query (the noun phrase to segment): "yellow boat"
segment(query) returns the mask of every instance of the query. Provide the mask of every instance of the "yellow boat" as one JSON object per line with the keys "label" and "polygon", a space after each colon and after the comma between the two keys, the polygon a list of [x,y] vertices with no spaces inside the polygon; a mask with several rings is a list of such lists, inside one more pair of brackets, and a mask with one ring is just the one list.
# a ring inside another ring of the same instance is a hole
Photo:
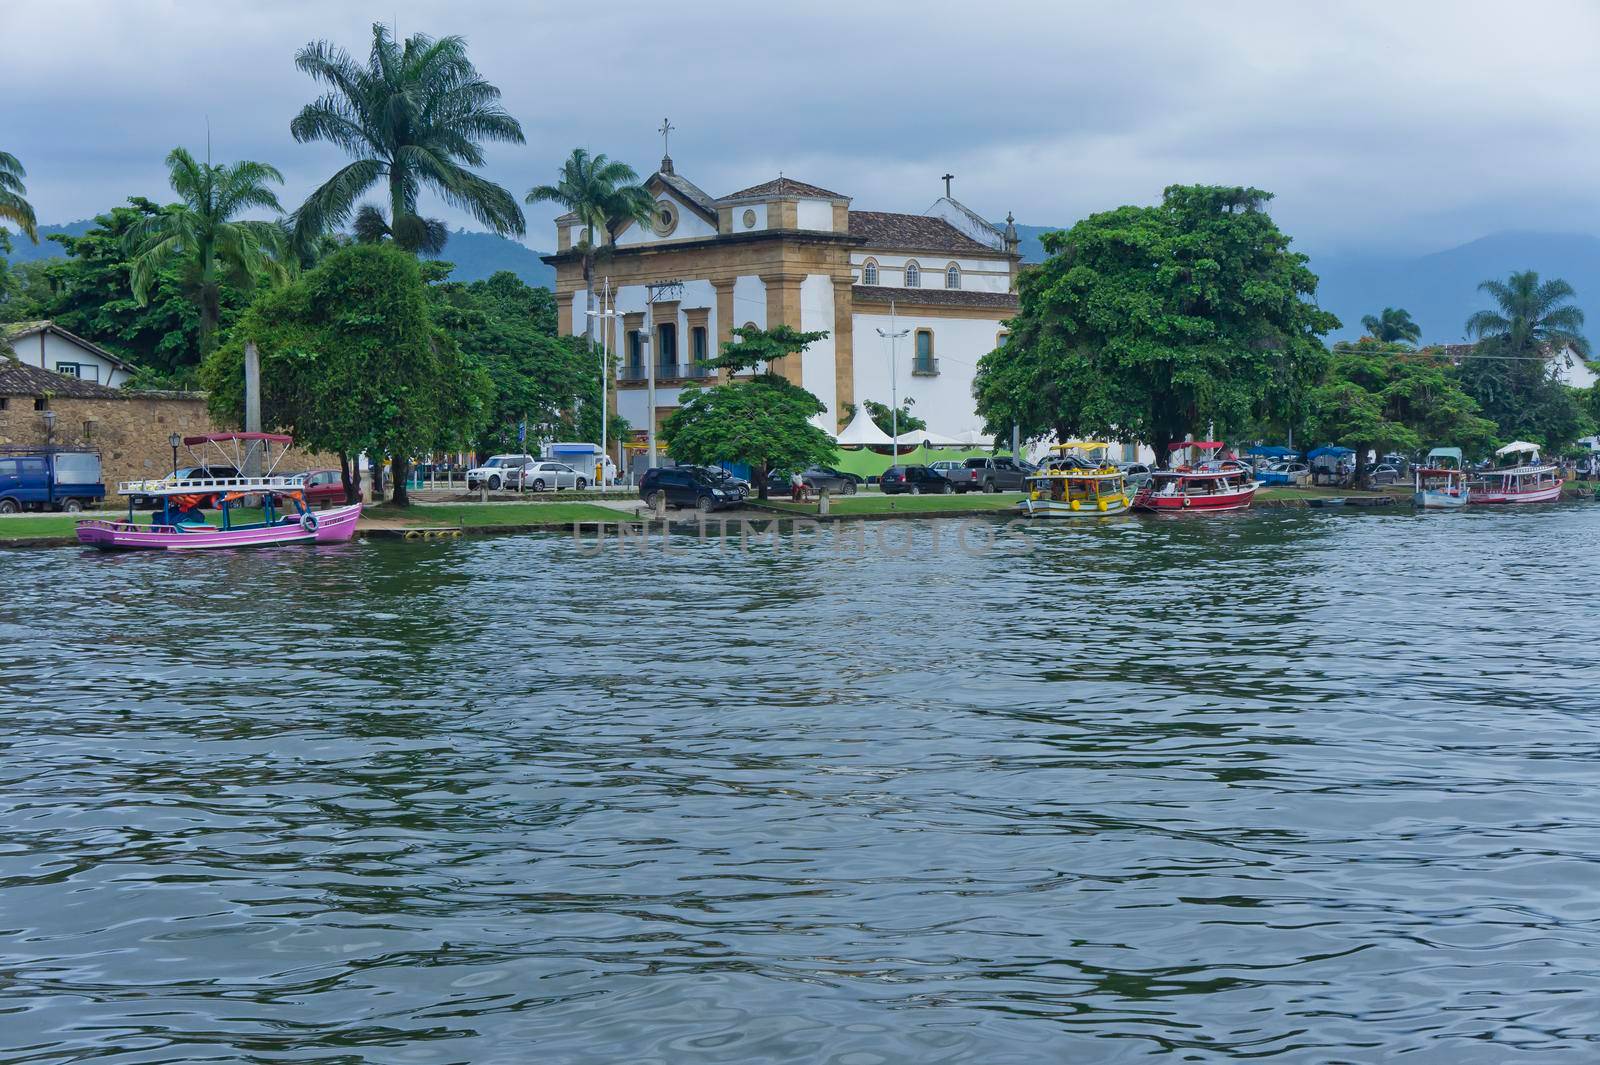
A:
{"label": "yellow boat", "polygon": [[1030,517],[1100,517],[1126,513],[1131,509],[1132,499],[1127,489],[1126,474],[1109,462],[1110,444],[1096,441],[1075,441],[1053,446],[1053,454],[1027,482],[1027,496],[1017,504],[1018,510]]}

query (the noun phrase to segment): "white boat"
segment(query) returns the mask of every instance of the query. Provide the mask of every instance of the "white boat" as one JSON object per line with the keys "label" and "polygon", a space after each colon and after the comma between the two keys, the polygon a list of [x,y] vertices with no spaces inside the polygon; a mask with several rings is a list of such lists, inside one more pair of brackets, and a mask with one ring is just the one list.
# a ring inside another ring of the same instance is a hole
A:
{"label": "white boat", "polygon": [[1458,509],[1467,505],[1471,496],[1471,489],[1467,482],[1462,449],[1453,447],[1439,447],[1429,450],[1425,464],[1414,468],[1414,506],[1424,509]]}
{"label": "white boat", "polygon": [[1496,457],[1510,460],[1508,465],[1483,472],[1472,482],[1470,504],[1532,504],[1558,501],[1564,483],[1555,467],[1541,461],[1538,445],[1527,441],[1515,441],[1497,450]]}

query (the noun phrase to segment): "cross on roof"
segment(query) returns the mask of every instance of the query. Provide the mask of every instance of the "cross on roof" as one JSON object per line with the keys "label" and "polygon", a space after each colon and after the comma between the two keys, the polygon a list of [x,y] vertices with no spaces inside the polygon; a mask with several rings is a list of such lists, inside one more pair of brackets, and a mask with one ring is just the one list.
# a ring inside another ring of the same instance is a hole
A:
{"label": "cross on roof", "polygon": [[951,183],[955,175],[947,173],[941,177],[945,184],[945,196],[947,199],[951,197]]}
{"label": "cross on roof", "polygon": [[671,124],[669,119],[664,117],[662,124],[657,131],[663,136],[663,157],[669,157],[670,153],[668,149],[670,132],[674,131],[676,127]]}

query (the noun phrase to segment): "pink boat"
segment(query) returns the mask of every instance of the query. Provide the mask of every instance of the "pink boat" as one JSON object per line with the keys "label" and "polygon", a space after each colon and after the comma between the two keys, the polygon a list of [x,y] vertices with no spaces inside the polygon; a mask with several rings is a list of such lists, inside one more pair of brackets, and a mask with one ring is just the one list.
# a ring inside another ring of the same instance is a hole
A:
{"label": "pink boat", "polygon": [[[184,438],[185,445],[212,445],[222,452],[229,472],[254,466],[259,452],[268,472],[260,476],[174,476],[158,480],[121,482],[117,490],[129,500],[126,520],[85,519],[76,524],[79,542],[103,550],[193,550],[301,543],[344,543],[352,539],[362,508],[360,503],[318,512],[309,509],[304,475],[274,475],[275,461],[269,462],[272,443],[284,445],[276,460],[280,462],[293,440],[285,435],[257,433],[226,433]],[[233,505],[245,500],[259,501],[262,519],[241,524],[231,521]],[[148,523],[134,520],[135,501],[141,499],[160,499],[161,508]],[[216,524],[201,515],[202,508],[217,510]],[[222,447],[231,443],[233,455]]]}

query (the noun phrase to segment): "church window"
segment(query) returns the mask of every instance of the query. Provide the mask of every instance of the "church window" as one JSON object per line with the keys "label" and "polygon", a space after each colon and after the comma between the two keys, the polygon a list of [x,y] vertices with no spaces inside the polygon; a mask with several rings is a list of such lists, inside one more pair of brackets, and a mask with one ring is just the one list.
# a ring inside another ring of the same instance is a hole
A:
{"label": "church window", "polygon": [[677,376],[677,342],[676,324],[664,323],[659,325],[657,330],[658,342],[658,376]]}
{"label": "church window", "polygon": [[959,267],[952,263],[947,268],[945,272],[945,285],[946,289],[957,290],[961,288],[961,277]]}
{"label": "church window", "polygon": [[862,277],[862,285],[875,286],[879,284],[878,267],[875,261],[868,259],[863,266]]}
{"label": "church window", "polygon": [[905,287],[912,288],[920,287],[920,269],[917,263],[913,262],[908,262],[905,267],[905,277],[904,281]]}

